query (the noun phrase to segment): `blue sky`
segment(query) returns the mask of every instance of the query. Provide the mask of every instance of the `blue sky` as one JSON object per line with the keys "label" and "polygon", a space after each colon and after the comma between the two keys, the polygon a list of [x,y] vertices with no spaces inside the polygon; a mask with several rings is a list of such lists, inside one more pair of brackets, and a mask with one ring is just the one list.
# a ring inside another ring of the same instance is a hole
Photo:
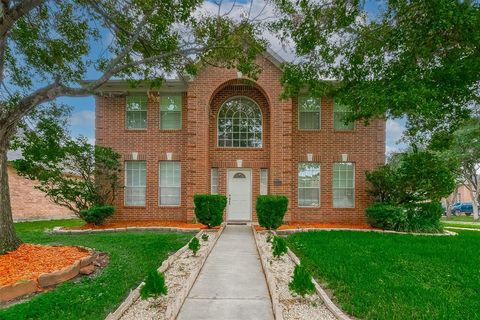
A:
{"label": "blue sky", "polygon": [[[91,96],[89,97],[69,98],[64,98],[58,99],[58,102],[72,106],[72,114],[70,124],[70,131],[73,136],[86,136],[93,144],[95,137],[95,98]],[[387,125],[386,150],[387,153],[398,150],[404,147],[403,144],[397,144],[398,140],[402,138],[404,127],[404,121],[400,119],[395,120],[388,120]],[[111,36],[106,33],[98,43],[91,43],[92,49],[91,57],[97,57],[105,53],[105,49],[111,40]],[[372,19],[378,11],[378,1],[374,0],[367,0],[365,5]],[[288,60],[291,53],[285,51],[279,43],[276,43],[272,38],[272,49]],[[96,79],[100,74],[96,70],[90,69],[85,76],[86,79]],[[212,10],[212,2],[208,1],[204,3],[203,10]],[[259,1],[254,1],[254,6],[252,11],[259,10],[263,7]],[[229,3],[233,0],[228,0],[223,2],[223,10],[229,10]],[[245,6],[249,5],[251,1],[244,0],[236,2]]]}

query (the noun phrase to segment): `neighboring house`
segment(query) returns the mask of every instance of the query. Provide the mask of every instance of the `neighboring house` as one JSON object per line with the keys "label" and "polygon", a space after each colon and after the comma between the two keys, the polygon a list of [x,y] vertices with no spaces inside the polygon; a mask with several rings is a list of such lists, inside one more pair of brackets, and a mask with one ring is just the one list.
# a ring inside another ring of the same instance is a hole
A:
{"label": "neighboring house", "polygon": [[67,208],[57,205],[48,199],[43,192],[35,188],[38,183],[35,181],[18,175],[13,167],[9,166],[7,167],[8,172],[10,195],[13,217],[14,221],[35,220],[62,219],[68,219],[76,216]]}
{"label": "neighboring house", "polygon": [[257,81],[248,81],[238,71],[207,66],[193,80],[168,80],[159,91],[149,92],[144,88],[130,88],[124,81],[111,81],[98,90],[96,101],[96,144],[111,147],[121,154],[124,167],[122,182],[125,186],[124,193],[117,198],[115,219],[161,219],[190,221],[194,219],[193,195],[199,193],[219,193],[229,197],[225,216],[228,221],[256,221],[255,200],[259,194],[273,194],[286,195],[289,199],[289,207],[285,220],[360,223],[365,222],[364,210],[370,202],[366,192],[365,172],[383,164],[385,151],[385,121],[373,120],[368,127],[360,123],[345,125],[343,119],[347,111],[331,97],[314,98],[307,95],[282,101],[280,58],[271,53],[266,53],[257,59],[263,70]]}

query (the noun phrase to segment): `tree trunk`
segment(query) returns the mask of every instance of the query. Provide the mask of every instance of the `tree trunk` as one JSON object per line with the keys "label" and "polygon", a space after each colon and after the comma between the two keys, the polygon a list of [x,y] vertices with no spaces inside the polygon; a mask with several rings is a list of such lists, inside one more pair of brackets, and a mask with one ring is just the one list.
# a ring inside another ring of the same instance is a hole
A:
{"label": "tree trunk", "polygon": [[474,221],[478,221],[479,217],[479,213],[478,206],[479,205],[478,196],[476,192],[472,190],[470,190],[471,195],[472,199],[473,213],[473,219]]}
{"label": "tree trunk", "polygon": [[0,137],[0,254],[2,254],[17,249],[21,243],[20,239],[17,236],[14,227],[10,199],[7,168],[7,151],[9,138],[4,137]]}

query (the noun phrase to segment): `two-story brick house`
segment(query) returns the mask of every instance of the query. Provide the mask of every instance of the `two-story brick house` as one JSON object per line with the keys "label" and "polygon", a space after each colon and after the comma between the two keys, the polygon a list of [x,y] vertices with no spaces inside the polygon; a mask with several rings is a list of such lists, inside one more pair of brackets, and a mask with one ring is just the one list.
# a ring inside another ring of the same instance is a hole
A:
{"label": "two-story brick house", "polygon": [[96,144],[111,147],[122,155],[124,170],[122,175],[124,190],[117,199],[115,219],[139,220],[144,219],[192,221],[194,217],[193,195],[199,193],[219,193],[228,196],[226,221],[256,221],[255,206],[256,196],[262,194],[285,194],[290,200],[285,221],[310,221],[360,223],[365,222],[364,211],[369,202],[365,183],[364,172],[384,163],[385,141],[385,124],[383,120],[374,120],[368,127],[359,123],[346,125],[343,120],[346,110],[331,97],[312,98],[307,95],[287,100],[280,98],[282,88],[280,82],[281,73],[279,57],[269,52],[257,59],[263,70],[257,81],[247,80],[236,70],[206,67],[192,80],[168,80],[160,90],[153,93],[141,88],[132,89],[123,81],[110,81],[100,89],[96,99]]}

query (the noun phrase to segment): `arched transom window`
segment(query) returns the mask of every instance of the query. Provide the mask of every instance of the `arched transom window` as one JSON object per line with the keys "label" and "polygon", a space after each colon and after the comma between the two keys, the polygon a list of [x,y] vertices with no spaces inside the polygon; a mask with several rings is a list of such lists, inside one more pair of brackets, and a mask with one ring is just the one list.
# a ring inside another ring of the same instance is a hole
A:
{"label": "arched transom window", "polygon": [[258,105],[247,97],[234,97],[225,102],[220,109],[218,116],[218,147],[237,147],[262,148],[262,114]]}

